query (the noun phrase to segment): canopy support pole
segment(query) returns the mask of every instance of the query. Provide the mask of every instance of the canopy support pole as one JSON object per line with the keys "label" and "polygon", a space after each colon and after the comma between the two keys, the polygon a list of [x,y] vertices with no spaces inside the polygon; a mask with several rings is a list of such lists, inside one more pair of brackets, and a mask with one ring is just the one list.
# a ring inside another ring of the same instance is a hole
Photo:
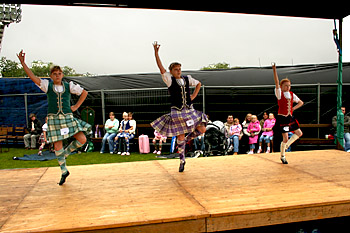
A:
{"label": "canopy support pole", "polygon": [[337,134],[337,148],[340,149],[344,150],[344,114],[343,114],[341,109],[342,105],[342,69],[343,71],[342,62],[342,19],[343,18],[339,19],[339,39],[336,27],[336,20],[334,20],[334,24],[335,28],[333,31],[334,40],[337,46],[339,56],[338,59],[338,77],[337,81],[338,85],[337,90],[337,126],[336,130]]}

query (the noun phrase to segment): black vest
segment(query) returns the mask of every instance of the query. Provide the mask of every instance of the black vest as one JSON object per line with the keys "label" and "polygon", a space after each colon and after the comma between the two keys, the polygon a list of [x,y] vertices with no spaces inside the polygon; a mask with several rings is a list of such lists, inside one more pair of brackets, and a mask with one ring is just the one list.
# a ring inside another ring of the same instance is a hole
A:
{"label": "black vest", "polygon": [[182,110],[186,105],[189,109],[191,107],[192,103],[190,95],[191,95],[189,85],[189,81],[187,76],[182,76],[183,80],[184,80],[185,84],[184,86],[179,85],[174,77],[172,75],[171,80],[172,78],[172,83],[170,87],[168,87],[168,88],[170,95],[172,109],[173,108],[180,110]]}

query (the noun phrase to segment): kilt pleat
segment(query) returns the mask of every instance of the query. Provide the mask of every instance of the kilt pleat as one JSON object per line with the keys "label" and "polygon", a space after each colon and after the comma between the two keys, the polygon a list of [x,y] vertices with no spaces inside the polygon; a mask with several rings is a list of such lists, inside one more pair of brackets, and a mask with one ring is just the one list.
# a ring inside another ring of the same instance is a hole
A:
{"label": "kilt pleat", "polygon": [[48,126],[47,135],[50,142],[55,142],[63,140],[68,138],[78,133],[79,132],[90,132],[91,130],[91,125],[79,119],[73,117],[73,114],[67,114],[63,115],[63,114],[54,115],[49,114],[48,117],[47,124]]}
{"label": "kilt pleat", "polygon": [[179,110],[172,108],[170,113],[164,115],[158,118],[150,124],[151,126],[161,134],[168,137],[178,136],[179,135],[193,132],[196,128],[198,126],[202,123],[207,124],[208,120],[206,115],[200,111],[195,110],[193,107],[189,108],[184,107],[182,110]]}

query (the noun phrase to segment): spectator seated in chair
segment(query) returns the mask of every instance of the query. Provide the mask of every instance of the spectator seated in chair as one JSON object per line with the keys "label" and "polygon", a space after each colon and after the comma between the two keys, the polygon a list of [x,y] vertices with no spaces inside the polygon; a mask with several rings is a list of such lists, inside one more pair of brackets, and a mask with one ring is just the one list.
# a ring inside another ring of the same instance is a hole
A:
{"label": "spectator seated in chair", "polygon": [[110,112],[109,115],[110,119],[107,120],[105,124],[105,128],[106,132],[102,140],[102,144],[100,154],[104,153],[105,147],[106,142],[108,142],[110,154],[113,154],[114,150],[114,139],[116,136],[118,132],[119,122],[119,120],[115,118],[115,116],[114,112]]}
{"label": "spectator seated in chair", "polygon": [[31,113],[29,117],[30,119],[28,126],[29,133],[25,135],[24,136],[24,140],[25,148],[28,149],[35,149],[36,147],[37,139],[40,135],[42,131],[42,125],[41,121],[37,119],[35,114],[33,113]]}

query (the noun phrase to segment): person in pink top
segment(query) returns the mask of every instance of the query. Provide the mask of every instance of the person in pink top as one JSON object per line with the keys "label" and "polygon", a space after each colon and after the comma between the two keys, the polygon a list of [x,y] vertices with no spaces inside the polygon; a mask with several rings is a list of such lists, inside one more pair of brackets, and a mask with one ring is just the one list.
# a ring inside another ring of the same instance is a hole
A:
{"label": "person in pink top", "polygon": [[265,120],[262,131],[263,131],[262,135],[260,136],[259,143],[259,148],[257,153],[261,153],[262,151],[262,141],[265,141],[266,145],[267,143],[267,148],[266,153],[270,153],[270,143],[273,138],[273,131],[272,129],[276,122],[276,120],[273,113],[269,113],[269,118]]}
{"label": "person in pink top", "polygon": [[249,125],[248,126],[247,130],[251,135],[249,138],[249,140],[250,150],[248,154],[254,154],[255,144],[258,140],[260,129],[261,131],[260,123],[258,120],[256,115],[252,115],[251,121]]}
{"label": "person in pink top", "polygon": [[238,153],[239,147],[239,141],[241,137],[242,126],[239,123],[239,119],[237,118],[236,117],[233,121],[233,125],[231,126],[230,127],[229,133],[230,137],[229,136],[230,142],[229,153],[233,148],[234,154],[235,155],[239,154]]}
{"label": "person in pink top", "polygon": [[[165,144],[167,137],[161,134],[156,130],[155,129],[154,134],[155,136],[153,140],[153,144],[155,148],[154,152],[152,153],[160,155],[162,150],[162,145],[163,141]],[[157,145],[156,141],[158,140],[159,142],[159,147],[157,151]]]}

